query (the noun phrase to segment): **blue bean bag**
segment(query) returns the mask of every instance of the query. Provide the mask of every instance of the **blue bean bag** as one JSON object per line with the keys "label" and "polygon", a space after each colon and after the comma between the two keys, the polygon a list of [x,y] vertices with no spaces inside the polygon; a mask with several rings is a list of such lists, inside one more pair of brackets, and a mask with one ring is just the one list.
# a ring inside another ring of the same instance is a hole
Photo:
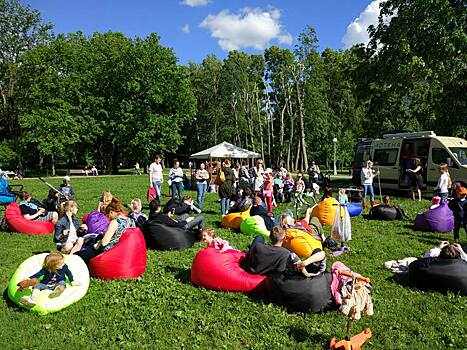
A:
{"label": "blue bean bag", "polygon": [[453,231],[454,225],[454,218],[453,213],[446,202],[441,204],[437,207],[433,209],[429,209],[423,213],[418,213],[415,219],[414,224],[414,229],[424,231],[449,232]]}
{"label": "blue bean bag", "polygon": [[347,206],[348,211],[350,216],[357,216],[361,214],[362,212],[362,206],[358,203],[349,203]]}

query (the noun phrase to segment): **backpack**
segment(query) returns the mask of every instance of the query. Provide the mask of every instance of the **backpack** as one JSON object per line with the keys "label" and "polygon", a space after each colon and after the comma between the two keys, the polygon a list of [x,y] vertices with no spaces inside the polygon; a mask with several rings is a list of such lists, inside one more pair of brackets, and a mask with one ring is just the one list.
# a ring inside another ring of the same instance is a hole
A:
{"label": "backpack", "polygon": [[221,170],[223,169],[219,169],[219,171],[214,182],[214,184],[219,186],[220,185],[225,182],[225,173]]}

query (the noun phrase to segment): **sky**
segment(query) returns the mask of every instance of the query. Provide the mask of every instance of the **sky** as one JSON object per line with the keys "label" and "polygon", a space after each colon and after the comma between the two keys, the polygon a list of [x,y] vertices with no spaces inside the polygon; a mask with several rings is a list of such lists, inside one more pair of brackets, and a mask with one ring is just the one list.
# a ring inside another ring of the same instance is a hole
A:
{"label": "sky", "polygon": [[150,33],[155,32],[160,36],[162,45],[173,49],[181,64],[186,64],[190,61],[199,63],[209,54],[214,54],[222,59],[226,57],[229,50],[237,49],[253,54],[259,54],[266,48],[272,45],[293,49],[299,34],[309,25],[315,28],[319,42],[319,49],[331,48],[336,50],[347,48],[357,43],[365,43],[369,40],[366,28],[371,24],[376,24],[379,12],[378,8],[382,0],[272,0],[268,1],[254,0],[136,0],[132,1],[116,0],[83,0],[75,1],[53,0],[20,0],[23,5],[39,10],[44,21],[53,23],[55,34],[81,31],[88,35],[97,32],[115,31],[122,32],[129,37],[145,37]]}

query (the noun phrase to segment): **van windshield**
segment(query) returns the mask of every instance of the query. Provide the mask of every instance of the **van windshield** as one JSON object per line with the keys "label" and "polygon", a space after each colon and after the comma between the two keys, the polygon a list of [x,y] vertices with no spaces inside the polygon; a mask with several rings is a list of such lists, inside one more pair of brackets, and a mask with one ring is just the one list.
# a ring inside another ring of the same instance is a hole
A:
{"label": "van windshield", "polygon": [[450,150],[454,155],[460,163],[461,165],[466,166],[467,166],[467,147],[452,147],[454,148],[449,148]]}

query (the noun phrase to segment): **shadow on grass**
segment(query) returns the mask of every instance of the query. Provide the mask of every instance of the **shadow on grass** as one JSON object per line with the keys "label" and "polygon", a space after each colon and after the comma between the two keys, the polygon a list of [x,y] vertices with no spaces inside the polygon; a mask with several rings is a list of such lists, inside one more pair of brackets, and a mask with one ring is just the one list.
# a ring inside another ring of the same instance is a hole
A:
{"label": "shadow on grass", "polygon": [[327,344],[329,340],[324,334],[319,333],[315,334],[311,334],[308,330],[302,327],[292,326],[287,328],[287,333],[290,338],[299,343],[307,341],[311,342],[313,345],[318,343],[322,345],[323,349],[327,349]]}
{"label": "shadow on grass", "polygon": [[13,309],[20,312],[24,312],[27,311],[20,307],[12,301],[11,300],[8,295],[8,289],[6,288],[3,293],[3,297],[8,308]]}
{"label": "shadow on grass", "polygon": [[165,269],[168,272],[174,274],[174,277],[179,281],[185,284],[187,284],[191,285],[191,269],[187,269],[176,267],[170,266],[166,266]]}
{"label": "shadow on grass", "polygon": [[43,251],[35,251],[31,253],[34,255],[36,255],[46,253],[51,253],[51,251],[49,250],[45,250]]}
{"label": "shadow on grass", "polygon": [[412,284],[409,282],[407,274],[393,274],[393,275],[387,278],[386,280],[390,282],[395,283],[403,287],[412,289],[414,288]]}

